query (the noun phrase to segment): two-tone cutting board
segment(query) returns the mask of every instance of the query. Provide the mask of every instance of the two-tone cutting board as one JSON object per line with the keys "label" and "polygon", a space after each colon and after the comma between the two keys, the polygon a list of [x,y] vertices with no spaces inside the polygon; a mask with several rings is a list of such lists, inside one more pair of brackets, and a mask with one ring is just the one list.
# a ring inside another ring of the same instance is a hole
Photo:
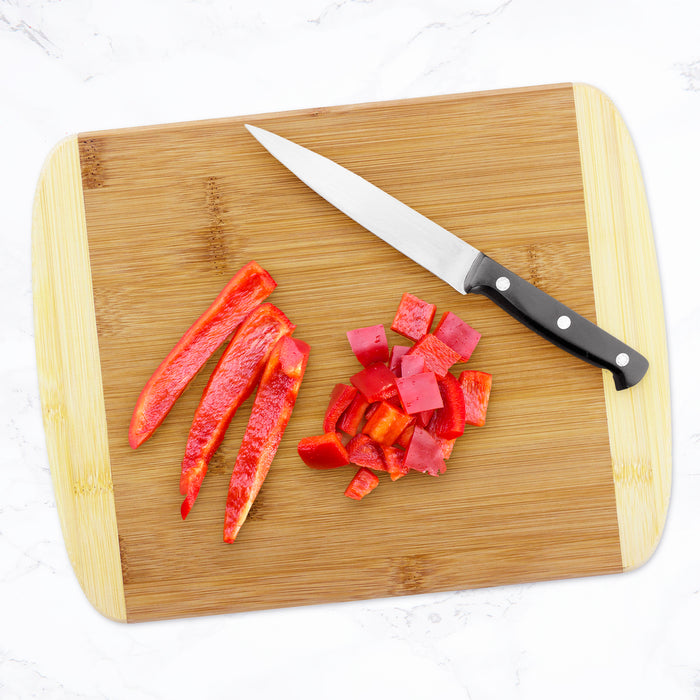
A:
{"label": "two-tone cutting board", "polygon": [[[650,556],[662,532],[670,488],[671,456],[669,394],[663,311],[651,227],[635,150],[619,115],[605,95],[585,85],[556,85],[80,134],[62,141],[48,157],[37,190],[33,227],[34,296],[38,366],[48,450],[65,542],[79,581],[94,606],[110,618],[131,621],[337,601],[618,572],[638,566]],[[280,285],[270,298],[298,325],[295,334],[313,350],[297,406],[262,491],[233,546],[221,542],[227,484],[248,415],[248,404],[236,415],[187,521],[180,520],[179,471],[189,425],[216,355],[186,391],[155,435],[136,451],[128,446],[128,425],[136,398],[155,367],[240,266],[256,259]],[[491,372],[494,381],[486,427],[467,429],[439,479],[413,473],[394,483],[387,479],[361,503],[342,496],[353,468],[319,472],[306,468],[295,453],[299,437],[318,434],[331,387],[358,370],[344,335],[351,328],[382,323],[388,327],[404,290],[460,315],[484,335],[467,367]],[[474,245],[637,349],[650,360],[650,370],[639,386],[616,392],[610,375],[571,357],[521,326],[485,298],[460,295],[324,202],[263,150],[244,128],[244,121],[271,129],[348,167]]]}

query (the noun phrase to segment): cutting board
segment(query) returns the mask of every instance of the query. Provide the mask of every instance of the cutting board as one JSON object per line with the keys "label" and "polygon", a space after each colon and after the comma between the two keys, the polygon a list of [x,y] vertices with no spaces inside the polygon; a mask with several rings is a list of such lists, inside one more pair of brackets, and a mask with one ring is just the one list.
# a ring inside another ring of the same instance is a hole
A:
{"label": "cutting board", "polygon": [[[562,84],[77,134],[62,140],[49,155],[37,186],[33,223],[34,304],[38,370],[48,452],[65,543],[78,579],[93,606],[111,619],[136,621],[402,595],[622,572],[646,562],[661,537],[669,497],[671,461],[669,390],[663,310],[650,220],[635,150],[620,115],[607,97],[590,86]],[[252,259],[262,264],[279,284],[269,300],[284,310],[313,350],[296,408],[263,488],[234,545],[222,543],[227,484],[251,405],[241,408],[210,468],[194,509],[185,522],[180,517],[179,471],[189,426],[217,353],[187,389],[155,435],[136,451],[126,439],[131,412],[143,385],[180,336],[240,267]],[[331,388],[358,370],[344,335],[351,328],[382,323],[388,328],[405,290],[458,315],[484,335],[467,366],[494,375],[487,425],[466,430],[440,478],[414,473],[394,483],[381,474],[379,487],[359,503],[342,496],[353,467],[321,472],[306,468],[295,453],[299,438],[318,433]],[[619,393],[607,373],[581,362],[528,331],[483,297],[461,296],[323,201],[265,152],[243,127],[246,122],[269,128],[350,168],[466,240],[642,352],[651,364],[641,384]]]}

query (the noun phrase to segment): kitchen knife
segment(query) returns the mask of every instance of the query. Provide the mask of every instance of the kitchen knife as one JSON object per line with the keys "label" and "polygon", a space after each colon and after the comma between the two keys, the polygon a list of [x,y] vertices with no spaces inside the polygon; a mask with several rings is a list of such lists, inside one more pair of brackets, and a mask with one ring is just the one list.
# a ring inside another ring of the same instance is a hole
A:
{"label": "kitchen knife", "polygon": [[588,363],[609,370],[613,375],[616,388],[620,390],[634,386],[642,379],[648,368],[648,361],[639,353],[439,225],[351,171],[323,156],[266,130],[246,124],[246,128],[271,154],[314,191],[362,226],[449,284],[462,294],[473,293],[485,295],[523,324],[549,341]]}

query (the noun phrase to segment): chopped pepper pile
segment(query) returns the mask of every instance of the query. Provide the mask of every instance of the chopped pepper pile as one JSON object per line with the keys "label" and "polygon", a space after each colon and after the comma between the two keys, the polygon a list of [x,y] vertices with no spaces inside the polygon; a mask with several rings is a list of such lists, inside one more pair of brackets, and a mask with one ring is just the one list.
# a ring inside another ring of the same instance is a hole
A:
{"label": "chopped pepper pile", "polygon": [[376,472],[387,472],[393,482],[414,470],[434,476],[444,473],[456,441],[464,432],[467,425],[484,426],[493,376],[483,371],[464,370],[457,376],[450,371],[454,365],[469,360],[482,335],[452,312],[444,313],[431,333],[436,307],[409,293],[404,293],[390,329],[411,341],[412,345],[397,344],[390,348],[383,324],[348,331],[347,336],[351,349],[363,368],[349,378],[349,384],[339,383],[333,387],[322,424],[323,434],[302,438],[298,444],[298,454],[307,466],[317,469],[332,469],[350,464],[360,467],[345,491],[346,496],[359,501],[380,484]]}
{"label": "chopped pepper pile", "polygon": [[206,474],[209,462],[223,440],[226,431],[237,410],[257,387],[257,391],[230,482],[225,514],[224,542],[233,542],[250,509],[266,476],[292,412],[304,373],[309,354],[309,345],[290,337],[296,326],[273,304],[263,302],[277,285],[269,274],[254,261],[244,266],[231,280],[210,307],[187,331],[150,378],[140,395],[133,413],[129,433],[130,445],[136,448],[152,435],[192,379],[216,350],[232,334],[232,338],[211,375],[196,410],[188,438],[181,469],[180,490],[185,497],[181,507],[182,519],[186,518],[194,503]]}

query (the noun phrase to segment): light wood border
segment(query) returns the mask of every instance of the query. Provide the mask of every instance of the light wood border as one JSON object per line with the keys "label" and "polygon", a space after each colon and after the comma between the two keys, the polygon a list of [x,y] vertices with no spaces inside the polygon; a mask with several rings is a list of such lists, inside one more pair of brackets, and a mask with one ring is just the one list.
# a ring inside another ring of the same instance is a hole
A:
{"label": "light wood border", "polygon": [[88,599],[99,612],[114,620],[127,621],[116,517],[107,438],[107,427],[104,403],[77,136],[70,136],[59,143],[49,155],[41,172],[34,203],[32,227],[32,251],[35,337],[39,383],[46,440],[59,517],[68,554],[77,577]]}
{"label": "light wood border", "polygon": [[651,223],[641,171],[631,137],[617,109],[605,94],[590,85],[575,84],[574,92],[597,318],[598,324],[642,352],[650,362],[649,372],[637,386],[624,391],[616,392],[611,373],[604,372],[604,384],[623,567],[628,570],[639,566],[648,560],[659,542],[664,525],[670,496],[672,462],[670,396],[664,313]]}

